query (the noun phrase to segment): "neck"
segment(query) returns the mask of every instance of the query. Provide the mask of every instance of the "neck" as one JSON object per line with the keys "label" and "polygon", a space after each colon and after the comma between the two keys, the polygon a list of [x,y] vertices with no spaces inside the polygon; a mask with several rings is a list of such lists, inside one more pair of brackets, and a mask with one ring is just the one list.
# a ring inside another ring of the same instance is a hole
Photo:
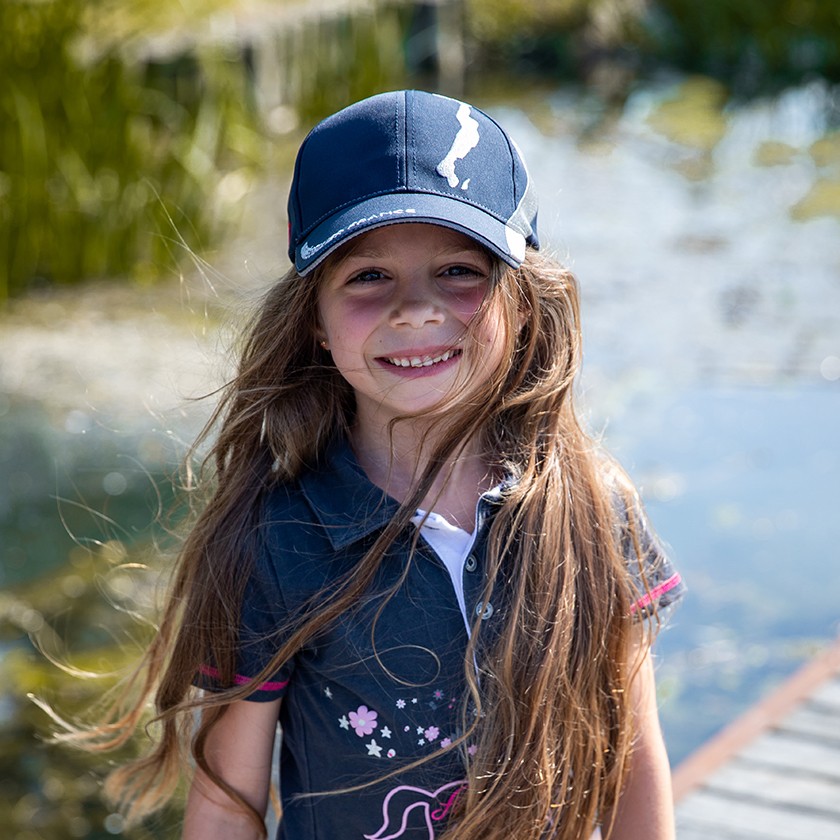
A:
{"label": "neck", "polygon": [[[391,431],[384,425],[357,422],[351,432],[351,442],[358,462],[370,480],[398,501],[403,502],[410,497],[440,439],[429,422],[414,421],[397,422]],[[428,511],[433,510],[465,530],[472,530],[478,497],[493,484],[492,470],[475,439],[471,439],[451,461],[442,467],[419,506]]]}

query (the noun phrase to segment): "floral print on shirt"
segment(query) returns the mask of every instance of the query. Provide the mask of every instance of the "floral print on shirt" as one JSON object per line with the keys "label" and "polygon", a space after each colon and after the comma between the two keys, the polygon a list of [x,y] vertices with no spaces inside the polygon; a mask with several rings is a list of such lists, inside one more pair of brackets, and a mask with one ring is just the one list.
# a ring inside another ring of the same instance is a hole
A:
{"label": "floral print on shirt", "polygon": [[[395,699],[393,721],[401,725],[395,730],[386,724],[380,711],[361,704],[356,709],[346,710],[336,718],[339,728],[363,740],[361,746],[369,757],[378,759],[417,756],[418,748],[433,749],[445,749],[451,746],[459,732],[442,730],[441,712],[447,711],[446,719],[451,721],[451,713],[457,702],[456,698],[448,698],[440,687],[424,692],[410,693]],[[335,702],[330,686],[324,686],[323,694],[328,700]]]}

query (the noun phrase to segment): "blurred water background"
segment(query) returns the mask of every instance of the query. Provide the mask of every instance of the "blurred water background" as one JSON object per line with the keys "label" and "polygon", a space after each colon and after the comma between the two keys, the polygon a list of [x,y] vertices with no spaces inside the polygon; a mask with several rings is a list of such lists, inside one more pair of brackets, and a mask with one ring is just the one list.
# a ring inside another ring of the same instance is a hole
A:
{"label": "blurred water background", "polygon": [[25,696],[35,692],[70,714],[85,711],[107,683],[68,676],[48,661],[56,657],[85,672],[116,671],[131,660],[150,631],[130,614],[149,610],[179,516],[178,464],[213,403],[195,399],[223,383],[235,324],[270,281],[285,269],[285,199],[293,154],[304,132],[318,117],[375,91],[409,84],[462,96],[498,116],[522,146],[540,193],[542,241],[579,274],[584,305],[585,363],[580,394],[590,421],[640,484],[652,519],[691,589],[658,642],[662,719],[675,765],[837,635],[840,597],[840,444],[840,12],[831,0],[752,3],[613,0],[405,3],[100,2],[11,0],[0,8],[0,626],[0,815],[6,837],[33,838],[177,836],[178,805],[149,826],[129,833],[98,799],[98,781],[108,762],[42,744],[50,722]]}

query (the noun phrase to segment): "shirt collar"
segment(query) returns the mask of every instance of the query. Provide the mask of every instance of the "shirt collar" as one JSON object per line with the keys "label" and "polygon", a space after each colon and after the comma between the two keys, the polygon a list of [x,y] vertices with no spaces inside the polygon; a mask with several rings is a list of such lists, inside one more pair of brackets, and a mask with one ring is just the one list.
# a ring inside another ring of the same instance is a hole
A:
{"label": "shirt collar", "polygon": [[[302,491],[318,520],[323,525],[333,548],[341,549],[385,526],[399,510],[399,503],[370,481],[358,463],[348,441],[343,438],[333,442],[327,449],[317,468],[305,472],[300,480]],[[514,478],[509,478],[482,495],[477,513],[476,528],[481,526],[487,511],[486,504],[493,506],[501,502],[506,491],[516,483]]]}
{"label": "shirt collar", "polygon": [[334,549],[341,549],[381,528],[391,520],[399,508],[398,502],[372,483],[358,464],[347,439],[340,439],[329,446],[316,469],[308,471],[301,477],[300,482],[303,493],[316,516],[323,526]]}

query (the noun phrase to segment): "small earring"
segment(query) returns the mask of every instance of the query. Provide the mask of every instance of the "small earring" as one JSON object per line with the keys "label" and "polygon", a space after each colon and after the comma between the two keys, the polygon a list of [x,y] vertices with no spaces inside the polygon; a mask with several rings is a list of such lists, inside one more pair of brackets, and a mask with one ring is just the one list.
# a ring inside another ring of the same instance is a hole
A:
{"label": "small earring", "polygon": [[321,347],[326,350],[328,348],[327,341],[325,340],[323,340],[319,342]]}

